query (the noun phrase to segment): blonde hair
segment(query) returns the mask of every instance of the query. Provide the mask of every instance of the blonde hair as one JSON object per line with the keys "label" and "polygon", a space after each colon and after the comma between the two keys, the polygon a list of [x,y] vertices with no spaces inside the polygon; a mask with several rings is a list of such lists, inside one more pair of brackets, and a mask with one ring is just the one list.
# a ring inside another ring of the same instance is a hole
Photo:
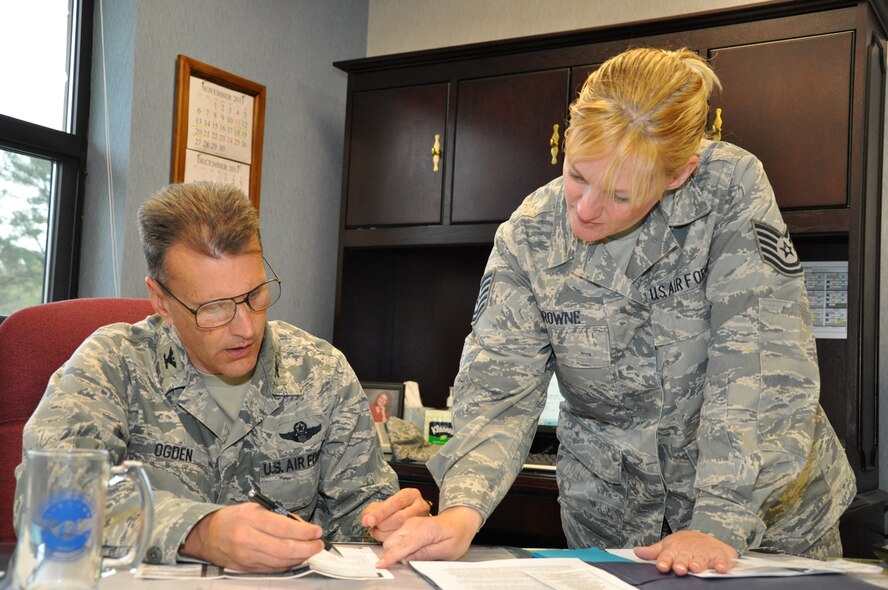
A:
{"label": "blonde hair", "polygon": [[721,87],[718,78],[704,59],[686,48],[673,51],[650,48],[637,48],[622,53],[608,60],[587,78],[578,97],[570,106],[570,124],[565,133],[565,153],[568,163],[585,158],[596,158],[612,154],[613,158],[604,174],[603,185],[608,197],[613,198],[615,180],[624,165],[632,166],[629,200],[633,201],[648,192],[653,184],[661,194],[669,178],[687,164],[704,136],[708,113],[708,99],[714,87]]}
{"label": "blonde hair", "polygon": [[259,238],[259,221],[257,211],[243,192],[234,186],[207,182],[197,182],[189,184],[171,184],[161,190],[146,201],[138,211],[139,232],[150,275],[162,281],[167,280],[164,264],[165,254],[171,245],[180,244],[194,251],[210,257],[219,258],[225,255],[244,253],[254,237]]}

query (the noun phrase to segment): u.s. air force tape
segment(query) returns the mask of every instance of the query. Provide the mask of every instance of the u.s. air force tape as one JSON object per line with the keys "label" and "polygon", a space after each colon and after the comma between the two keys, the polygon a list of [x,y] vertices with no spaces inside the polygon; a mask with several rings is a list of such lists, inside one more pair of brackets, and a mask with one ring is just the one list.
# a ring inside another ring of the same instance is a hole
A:
{"label": "u.s. air force tape", "polygon": [[783,233],[766,223],[753,220],[752,224],[760,256],[763,261],[782,274],[793,277],[801,275],[803,271],[799,258],[786,229]]}
{"label": "u.s. air force tape", "polygon": [[485,308],[488,300],[495,271],[491,271],[483,276],[480,286],[479,293],[472,315],[471,324],[475,324],[480,315]]}

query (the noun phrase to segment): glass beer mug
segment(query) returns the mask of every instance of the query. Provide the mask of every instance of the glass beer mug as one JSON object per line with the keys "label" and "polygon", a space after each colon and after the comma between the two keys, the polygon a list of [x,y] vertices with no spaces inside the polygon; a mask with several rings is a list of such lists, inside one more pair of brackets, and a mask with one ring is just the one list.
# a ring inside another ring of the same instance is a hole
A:
{"label": "glass beer mug", "polygon": [[[126,461],[120,466],[111,467],[109,453],[104,450],[80,449],[28,450],[24,462],[22,503],[19,514],[18,539],[11,571],[11,587],[17,590],[58,589],[89,590],[96,589],[100,575],[115,570],[134,567],[140,563],[151,537],[154,510],[153,493],[140,462]],[[140,516],[137,538],[128,553],[119,559],[102,559],[102,535],[105,518],[105,493],[109,485],[117,485],[129,479],[138,491]]]}

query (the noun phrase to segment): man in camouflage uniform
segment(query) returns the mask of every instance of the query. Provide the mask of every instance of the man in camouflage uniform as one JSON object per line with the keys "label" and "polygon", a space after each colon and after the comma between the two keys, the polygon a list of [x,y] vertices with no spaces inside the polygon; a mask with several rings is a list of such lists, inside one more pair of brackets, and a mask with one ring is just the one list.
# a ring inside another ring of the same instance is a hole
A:
{"label": "man in camouflage uniform", "polygon": [[[266,310],[280,296],[280,282],[262,254],[256,211],[237,188],[203,184],[172,185],[147,201],[139,212],[140,230],[150,273],[146,282],[156,314],[137,324],[115,324],[96,331],[52,377],[41,403],[24,429],[24,449],[64,447],[107,448],[114,462],[141,460],[152,484],[156,502],[154,535],[145,561],[170,564],[180,558],[200,559],[243,570],[277,570],[292,567],[323,548],[323,540],[362,540],[366,523],[379,540],[408,516],[428,514],[428,506],[415,489],[398,492],[397,477],[383,459],[362,387],[343,355],[326,342],[282,321],[266,322]],[[309,523],[297,522],[247,502],[247,494],[254,486]],[[118,543],[126,527],[119,523],[106,526],[105,544]],[[114,487],[108,500],[112,506],[126,500]]]}
{"label": "man in camouflage uniform", "polygon": [[455,383],[454,436],[427,465],[441,487],[441,509],[434,519],[413,519],[387,541],[382,566],[399,559],[451,558],[459,555],[511,486],[531,445],[551,375],[557,376],[564,399],[559,411],[557,474],[563,528],[571,547],[635,547],[638,555],[680,575],[709,568],[727,572],[737,554],[755,546],[825,557],[842,555],[837,522],[855,494],[855,480],[843,450],[818,403],[819,373],[802,269],[760,161],[737,146],[703,139],[708,97],[717,80],[706,62],[692,52],[641,48],[613,57],[591,76],[571,109],[563,176],[532,193],[496,234]]}

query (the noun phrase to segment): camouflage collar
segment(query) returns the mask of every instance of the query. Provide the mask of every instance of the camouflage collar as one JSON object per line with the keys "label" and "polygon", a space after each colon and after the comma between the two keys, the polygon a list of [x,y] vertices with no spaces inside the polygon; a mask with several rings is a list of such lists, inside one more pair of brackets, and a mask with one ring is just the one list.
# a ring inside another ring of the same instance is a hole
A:
{"label": "camouflage collar", "polygon": [[165,393],[176,387],[181,387],[185,386],[186,368],[190,362],[186,351],[173,327],[163,320],[159,315],[152,317],[151,321],[156,323],[157,337],[155,343],[155,361],[158,374],[161,378]]}
{"label": "camouflage collar", "polygon": [[[624,272],[618,266],[614,259],[602,244],[588,244],[584,242],[573,266],[572,273],[603,288],[619,293],[625,297],[644,304],[644,298]],[[632,257],[634,257],[639,253],[637,245]]]}
{"label": "camouflage collar", "polygon": [[554,195],[555,203],[550,240],[550,246],[546,263],[549,270],[574,258],[578,241],[570,227],[567,206],[565,197],[562,177],[556,186],[557,190]]}
{"label": "camouflage collar", "polygon": [[[212,421],[208,419],[208,394],[204,380],[191,362],[175,330],[158,316],[154,316],[157,322],[156,361],[164,395],[209,427]],[[279,344],[270,325],[266,323],[262,347],[252,379],[252,386],[245,399],[246,414],[242,410],[239,422],[226,441],[226,446],[233,444],[255,426],[261,418],[273,412],[280,405],[273,397],[262,392],[277,390],[278,373],[277,368],[280,363]]]}
{"label": "camouflage collar", "polygon": [[[174,389],[191,385],[195,378],[199,379],[199,374],[191,362],[174,328],[157,316],[148,319],[153,323],[157,333],[155,348],[155,361],[165,394]],[[280,379],[279,368],[281,362],[279,342],[270,325],[266,323],[263,341],[252,382],[261,388],[267,382],[277,385]]]}
{"label": "camouflage collar", "polygon": [[702,190],[700,177],[705,177],[704,169],[709,165],[712,152],[715,148],[713,142],[704,140],[696,153],[700,160],[697,170],[683,186],[666,194],[660,204],[666,220],[670,227],[678,227],[686,225],[710,213],[711,209],[711,203]]}
{"label": "camouflage collar", "polygon": [[661,202],[660,207],[670,227],[678,227],[687,225],[700,218],[709,214],[711,210],[711,203],[704,195],[696,180],[692,178],[687,184],[677,191],[667,194]]}
{"label": "camouflage collar", "polygon": [[646,218],[637,239],[633,252],[626,270],[626,275],[633,282],[659,261],[663,259],[668,253],[679,247],[670,229],[670,224],[660,203],[654,206]]}
{"label": "camouflage collar", "polygon": [[[271,322],[266,322],[265,333],[256,368],[257,373],[261,372],[260,378],[272,385],[271,390],[276,392],[282,389],[281,385],[283,381],[281,374],[282,359],[281,354],[281,345],[278,337],[273,329]],[[254,374],[254,383],[258,375]]]}
{"label": "camouflage collar", "polygon": [[[643,223],[627,272],[628,276],[635,279],[676,245],[667,227],[674,225],[667,215],[662,203],[653,208]],[[597,249],[595,245],[585,244],[575,237],[570,227],[566,201],[562,184],[559,189],[553,215],[549,250],[546,263],[548,270],[576,258],[577,251],[584,252]],[[702,215],[708,212],[708,204],[704,202],[705,211],[694,207],[693,211]],[[629,296],[629,290],[624,292]],[[606,255],[602,253],[599,258]]]}

